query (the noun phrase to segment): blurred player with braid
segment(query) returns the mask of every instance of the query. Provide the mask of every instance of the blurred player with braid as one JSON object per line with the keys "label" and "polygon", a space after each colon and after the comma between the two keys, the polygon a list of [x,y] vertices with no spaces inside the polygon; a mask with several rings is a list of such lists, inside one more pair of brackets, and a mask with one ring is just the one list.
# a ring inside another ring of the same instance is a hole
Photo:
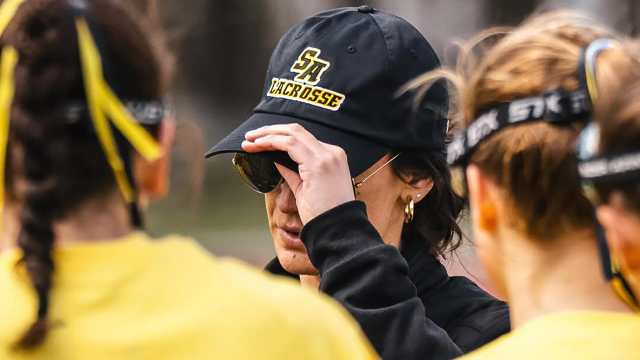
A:
{"label": "blurred player with braid", "polygon": [[0,197],[3,212],[0,251],[0,359],[370,359],[377,357],[353,321],[333,301],[256,272],[237,262],[213,258],[192,240],[176,236],[154,241],[141,230],[143,222],[139,204],[163,196],[167,188],[169,152],[174,126],[165,120],[163,99],[170,83],[170,58],[163,49],[153,46],[148,35],[130,14],[112,1],[8,0],[0,2]]}

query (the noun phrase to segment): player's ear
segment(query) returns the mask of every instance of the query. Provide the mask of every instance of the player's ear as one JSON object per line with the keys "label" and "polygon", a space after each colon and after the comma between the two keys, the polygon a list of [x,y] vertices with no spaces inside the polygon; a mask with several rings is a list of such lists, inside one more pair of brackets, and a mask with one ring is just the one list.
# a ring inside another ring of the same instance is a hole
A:
{"label": "player's ear", "polygon": [[163,156],[158,160],[152,163],[148,163],[141,156],[135,155],[135,172],[140,201],[140,205],[146,205],[149,201],[160,200],[168,194],[169,184],[171,149],[175,135],[176,123],[172,120],[165,120],[160,125],[158,135],[158,142],[163,151]]}
{"label": "player's ear", "polygon": [[497,232],[498,221],[497,216],[498,214],[496,196],[497,188],[493,182],[486,176],[482,172],[476,165],[469,165],[466,170],[467,180],[469,192],[469,198],[471,206],[472,223],[475,231],[490,234]]}
{"label": "player's ear", "polygon": [[640,234],[640,221],[638,221],[637,216],[628,211],[621,206],[617,206],[612,204],[598,206],[597,213],[598,220],[604,229],[606,234],[606,238],[612,253],[615,254],[621,268],[626,274],[640,274]]}

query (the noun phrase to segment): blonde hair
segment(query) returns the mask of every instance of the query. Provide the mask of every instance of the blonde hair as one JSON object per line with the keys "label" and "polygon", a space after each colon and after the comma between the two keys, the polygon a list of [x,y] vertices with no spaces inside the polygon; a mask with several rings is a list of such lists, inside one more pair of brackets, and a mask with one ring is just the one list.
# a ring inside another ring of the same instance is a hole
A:
{"label": "blonde hair", "polygon": [[[560,88],[570,91],[578,89],[578,64],[583,47],[600,38],[613,38],[622,45],[604,52],[597,58],[597,85],[604,102],[610,89],[615,89],[634,60],[624,38],[581,13],[572,11],[557,11],[535,16],[513,30],[492,29],[477,36],[461,51],[456,70],[443,69],[430,72],[408,84],[406,88],[418,88],[419,95],[425,94],[429,87],[439,80],[448,79],[453,95],[451,120],[455,127],[466,127],[480,115],[499,104],[526,97],[539,96],[551,90]],[[593,210],[581,191],[574,152],[574,143],[583,125],[578,122],[569,126],[554,126],[542,121],[508,128],[500,131],[479,145],[469,160],[504,190],[507,205],[510,209],[507,213],[509,225],[533,239],[542,240],[552,238],[565,231],[592,229],[595,222]],[[480,62],[474,58],[479,46],[495,39],[497,34],[503,34],[484,54]]]}

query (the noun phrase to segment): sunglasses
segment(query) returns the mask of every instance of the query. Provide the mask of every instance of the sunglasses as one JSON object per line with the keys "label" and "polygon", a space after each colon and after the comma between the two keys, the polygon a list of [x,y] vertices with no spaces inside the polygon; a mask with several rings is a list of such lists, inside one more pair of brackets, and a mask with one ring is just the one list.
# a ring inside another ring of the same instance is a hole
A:
{"label": "sunglasses", "polygon": [[[265,157],[244,153],[236,153],[232,161],[243,181],[253,190],[262,194],[266,194],[272,191],[281,184],[284,180],[281,174],[278,170],[274,162]],[[352,177],[352,183],[355,196],[356,189],[361,187],[369,179],[400,156],[400,152],[360,182],[356,182]]]}

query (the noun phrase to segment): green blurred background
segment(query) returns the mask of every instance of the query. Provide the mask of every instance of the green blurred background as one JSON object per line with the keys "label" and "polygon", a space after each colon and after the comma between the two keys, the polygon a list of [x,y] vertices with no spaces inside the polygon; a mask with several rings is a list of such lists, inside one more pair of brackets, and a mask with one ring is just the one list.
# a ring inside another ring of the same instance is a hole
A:
{"label": "green blurred background", "polygon": [[[152,205],[148,215],[149,228],[153,234],[181,233],[195,237],[217,255],[239,257],[257,266],[263,266],[274,254],[268,229],[263,196],[252,191],[241,181],[231,163],[231,156],[218,156],[201,163],[204,152],[251,115],[260,98],[269,57],[279,38],[292,26],[306,17],[329,8],[367,4],[378,9],[396,14],[408,20],[430,41],[445,63],[450,65],[455,57],[455,49],[449,45],[454,41],[468,38],[480,30],[497,25],[515,25],[535,11],[558,7],[570,7],[588,11],[601,20],[625,33],[636,33],[640,17],[640,0],[579,0],[549,1],[537,0],[374,0],[364,3],[360,1],[318,0],[158,0],[157,5],[149,7],[151,15],[160,19],[164,29],[164,36],[177,58],[177,74],[173,99],[179,126],[174,157],[171,193],[167,199]],[[452,273],[470,275],[483,283],[484,277],[477,265],[471,245],[467,245],[448,261]],[[201,176],[205,177],[201,188],[192,180]]]}

